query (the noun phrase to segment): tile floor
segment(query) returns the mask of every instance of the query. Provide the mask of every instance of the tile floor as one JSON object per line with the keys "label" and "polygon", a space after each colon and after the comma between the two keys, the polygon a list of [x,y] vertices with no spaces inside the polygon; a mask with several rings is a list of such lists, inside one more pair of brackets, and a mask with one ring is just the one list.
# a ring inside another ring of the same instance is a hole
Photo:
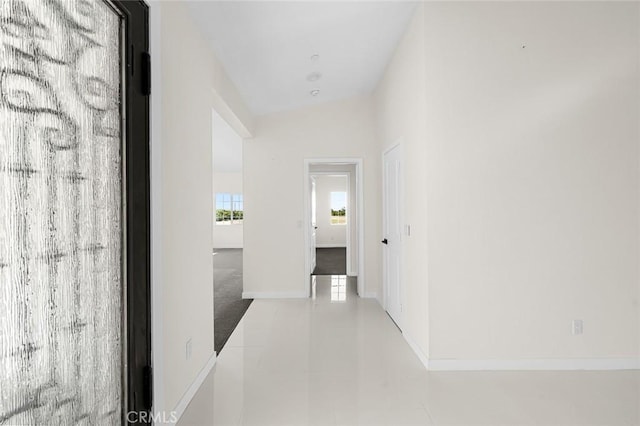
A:
{"label": "tile floor", "polygon": [[558,426],[599,425],[640,425],[640,371],[580,372],[427,372],[404,340],[401,334],[375,300],[361,299],[355,295],[355,281],[338,278],[317,277],[316,298],[300,300],[255,300],[220,354],[215,367],[180,420],[179,425],[296,425],[426,425],[550,425]]}

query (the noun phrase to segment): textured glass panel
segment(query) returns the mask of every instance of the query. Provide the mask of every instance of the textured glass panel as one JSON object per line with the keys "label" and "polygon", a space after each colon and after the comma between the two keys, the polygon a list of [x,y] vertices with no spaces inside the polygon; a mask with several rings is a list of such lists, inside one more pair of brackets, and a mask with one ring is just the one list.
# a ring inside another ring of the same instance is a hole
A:
{"label": "textured glass panel", "polygon": [[101,0],[0,0],[0,424],[40,425],[71,424],[120,424],[122,408],[122,323],[122,204],[120,103],[120,17]]}

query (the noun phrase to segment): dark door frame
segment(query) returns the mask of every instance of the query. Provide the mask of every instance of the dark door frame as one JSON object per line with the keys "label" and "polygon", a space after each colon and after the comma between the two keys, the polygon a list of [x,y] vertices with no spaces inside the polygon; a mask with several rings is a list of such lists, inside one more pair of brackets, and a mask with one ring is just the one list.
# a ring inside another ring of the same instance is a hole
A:
{"label": "dark door frame", "polygon": [[124,88],[124,129],[125,140],[123,156],[126,231],[125,235],[126,253],[125,265],[126,291],[125,322],[123,333],[126,340],[126,364],[124,382],[126,390],[123,396],[123,424],[150,424],[152,403],[151,336],[150,265],[150,185],[149,129],[150,113],[149,101],[150,87],[149,26],[149,8],[143,0],[108,0],[117,8],[123,19],[123,50],[126,74]]}

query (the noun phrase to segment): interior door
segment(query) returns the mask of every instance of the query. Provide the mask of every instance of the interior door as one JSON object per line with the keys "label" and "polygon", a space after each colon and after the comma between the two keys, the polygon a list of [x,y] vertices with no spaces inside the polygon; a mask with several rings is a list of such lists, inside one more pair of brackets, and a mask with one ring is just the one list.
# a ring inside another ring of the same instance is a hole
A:
{"label": "interior door", "polygon": [[383,175],[384,203],[383,213],[384,235],[383,239],[384,273],[384,281],[386,308],[387,312],[399,328],[402,328],[402,217],[402,168],[401,147],[398,145],[385,153],[383,163],[384,171]]}
{"label": "interior door", "polygon": [[316,257],[317,235],[317,205],[316,184],[316,180],[314,176],[310,176],[310,183],[311,205],[311,215],[310,222],[311,226],[310,230],[310,269],[312,274],[316,267]]}
{"label": "interior door", "polygon": [[85,424],[120,425],[144,416],[126,416],[127,411],[144,412],[150,408],[149,238],[148,95],[148,9],[139,1],[75,0],[4,0],[0,1],[0,225],[0,424],[40,425],[49,424]]}

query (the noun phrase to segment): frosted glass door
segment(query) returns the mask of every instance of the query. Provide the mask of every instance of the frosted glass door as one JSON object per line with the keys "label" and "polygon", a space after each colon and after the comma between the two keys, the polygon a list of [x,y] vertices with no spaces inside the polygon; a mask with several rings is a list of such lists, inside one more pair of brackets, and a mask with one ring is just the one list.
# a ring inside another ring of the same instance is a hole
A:
{"label": "frosted glass door", "polygon": [[102,0],[0,0],[0,424],[26,425],[121,424],[123,404],[123,293],[123,147],[121,111],[123,103],[121,52],[122,18],[108,3]]}

